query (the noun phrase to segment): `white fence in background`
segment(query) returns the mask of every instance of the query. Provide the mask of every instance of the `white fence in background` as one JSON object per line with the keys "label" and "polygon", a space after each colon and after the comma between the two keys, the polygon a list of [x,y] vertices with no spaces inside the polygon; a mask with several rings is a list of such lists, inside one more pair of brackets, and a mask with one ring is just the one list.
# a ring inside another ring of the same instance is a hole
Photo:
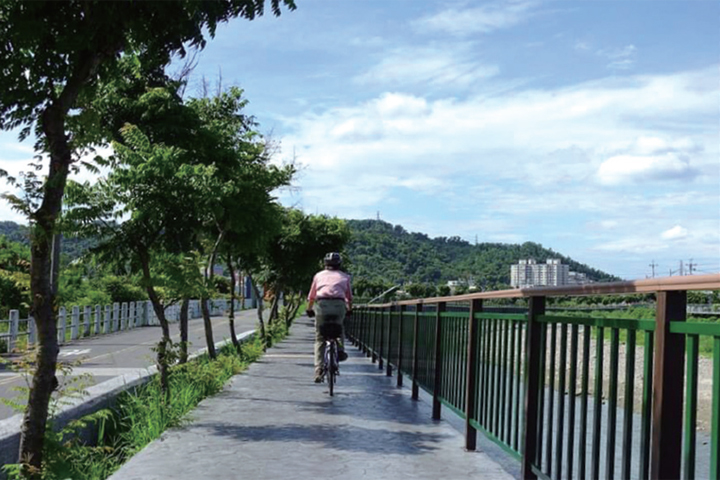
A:
{"label": "white fence in background", "polygon": [[[73,306],[69,311],[64,307],[60,308],[57,317],[58,342],[62,344],[75,339],[106,334],[146,326],[158,326],[159,322],[150,301],[115,303],[111,305],[99,306]],[[11,310],[7,320],[0,319],[0,353],[12,352],[18,345],[18,340],[25,337],[24,345],[31,346],[38,340],[34,318],[20,319],[18,310]],[[229,309],[229,301],[225,299],[208,300],[211,316],[223,315]],[[170,322],[179,322],[181,304],[173,304],[165,308],[166,319]],[[199,300],[191,300],[188,313],[189,319],[201,318],[202,314]]]}

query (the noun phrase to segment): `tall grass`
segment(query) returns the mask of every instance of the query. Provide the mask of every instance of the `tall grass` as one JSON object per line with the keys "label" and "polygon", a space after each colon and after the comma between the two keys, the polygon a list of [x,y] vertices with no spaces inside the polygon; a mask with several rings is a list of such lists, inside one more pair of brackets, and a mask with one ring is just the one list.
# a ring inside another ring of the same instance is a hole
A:
{"label": "tall grass", "polygon": [[[239,352],[230,344],[221,348],[215,361],[204,355],[188,363],[172,367],[170,378],[170,397],[166,399],[161,390],[158,376],[154,377],[150,382],[131,391],[124,392],[117,398],[114,406],[73,422],[58,432],[49,427],[46,441],[45,462],[41,478],[49,480],[105,480],[132,456],[158,437],[168,428],[181,425],[187,415],[200,401],[221,391],[228,380],[245,369],[263,354],[262,342],[258,337],[254,341],[243,344]],[[19,465],[12,465],[5,468],[10,478],[21,478]],[[280,340],[288,331],[281,329],[274,332],[275,340]]]}

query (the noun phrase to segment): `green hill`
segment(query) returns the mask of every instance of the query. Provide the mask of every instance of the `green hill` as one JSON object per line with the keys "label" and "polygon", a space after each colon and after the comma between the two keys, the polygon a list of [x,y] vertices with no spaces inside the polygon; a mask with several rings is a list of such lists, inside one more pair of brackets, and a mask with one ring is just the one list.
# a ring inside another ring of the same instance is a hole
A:
{"label": "green hill", "polygon": [[583,273],[595,281],[612,281],[618,278],[575,261],[564,255],[531,242],[520,244],[482,243],[475,246],[457,237],[443,237],[431,238],[421,233],[407,232],[402,226],[376,220],[348,220],[353,236],[347,250],[354,276],[375,283],[395,284],[418,283],[444,284],[449,280],[473,280],[476,285],[488,290],[507,287],[510,282],[510,265],[521,259],[533,258],[542,263],[549,258],[558,258],[573,271]]}
{"label": "green hill", "polygon": [[[92,240],[72,238],[65,238],[62,244],[62,259],[61,263],[65,264],[80,257],[91,247],[96,244]],[[0,236],[4,236],[7,240],[25,245],[29,245],[29,229],[27,226],[18,224],[10,221],[0,221]]]}
{"label": "green hill", "polygon": [[[432,238],[422,233],[407,232],[402,226],[376,220],[347,220],[353,235],[347,250],[351,270],[357,279],[377,284],[393,285],[412,283],[444,284],[449,280],[473,281],[477,286],[488,290],[506,288],[510,282],[510,265],[521,259],[532,258],[542,263],[548,258],[559,258],[573,271],[583,273],[595,281],[611,281],[619,278],[577,262],[570,258],[536,243],[528,242],[522,244],[482,243],[474,246],[458,237],[442,237]],[[79,257],[92,245],[93,241],[69,238],[63,241],[63,251],[64,263]],[[0,222],[0,235],[4,235],[8,240],[28,244],[28,227],[11,222]]]}

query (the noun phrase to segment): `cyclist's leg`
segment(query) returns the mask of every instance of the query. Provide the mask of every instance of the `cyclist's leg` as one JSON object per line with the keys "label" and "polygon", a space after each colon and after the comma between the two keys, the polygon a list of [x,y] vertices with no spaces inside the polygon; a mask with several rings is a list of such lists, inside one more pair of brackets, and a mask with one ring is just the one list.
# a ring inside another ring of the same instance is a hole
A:
{"label": "cyclist's leg", "polygon": [[[342,328],[342,334],[338,341],[338,355],[341,361],[346,359],[347,355],[344,350],[344,320],[346,312],[346,305],[344,300],[334,299],[322,300],[318,301],[318,312],[322,312],[323,315],[327,315],[334,322],[339,324]],[[316,314],[320,317],[320,313]]]}
{"label": "cyclist's leg", "polygon": [[314,378],[316,382],[322,381],[322,377],[324,361],[325,345],[324,339],[320,333],[320,327],[323,323],[323,319],[320,314],[316,314],[315,321],[315,332],[314,355]]}

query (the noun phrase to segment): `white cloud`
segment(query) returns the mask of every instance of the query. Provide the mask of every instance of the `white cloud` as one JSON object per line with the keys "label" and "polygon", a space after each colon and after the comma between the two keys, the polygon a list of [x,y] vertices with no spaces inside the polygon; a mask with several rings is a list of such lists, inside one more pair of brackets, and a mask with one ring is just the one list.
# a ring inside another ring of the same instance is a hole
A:
{"label": "white cloud", "polygon": [[395,93],[386,93],[378,99],[376,104],[378,112],[382,115],[389,117],[413,116],[426,114],[429,108],[425,99],[403,94]]}
{"label": "white cloud", "polygon": [[610,230],[615,229],[620,226],[620,222],[616,220],[600,220],[602,221],[592,222],[588,223],[588,228],[593,229],[598,228],[606,230]]}
{"label": "white cloud", "polygon": [[458,86],[466,87],[478,81],[496,76],[499,72],[499,68],[494,65],[486,65],[477,61],[477,54],[470,45],[453,45],[421,47],[407,47],[390,50],[378,63],[362,74],[355,77],[354,81],[361,85],[375,84],[405,87],[412,85],[420,85],[438,87]]}
{"label": "white cloud", "polygon": [[622,70],[631,68],[634,65],[637,49],[634,45],[628,45],[622,48],[613,50],[602,50],[598,51],[598,55],[605,57],[611,62],[607,64],[607,68],[617,70]]}
{"label": "white cloud", "polygon": [[627,70],[633,67],[636,61],[637,53],[637,47],[633,43],[620,48],[615,48],[594,50],[590,43],[583,41],[577,41],[572,47],[579,52],[592,54],[607,61],[606,67],[611,70]]}
{"label": "white cloud", "polygon": [[[697,77],[718,76],[715,68],[691,73],[662,76],[639,76],[620,81],[612,79],[552,90],[529,90],[485,96],[482,92],[464,99],[448,98],[429,101],[419,96],[400,93],[386,93],[373,100],[341,108],[330,108],[321,113],[283,119],[294,132],[283,139],[285,145],[297,148],[303,162],[312,165],[334,166],[342,176],[356,165],[376,164],[402,173],[410,165],[420,168],[442,167],[441,172],[480,172],[515,178],[524,174],[527,164],[550,178],[557,178],[569,173],[568,181],[592,177],[600,171],[604,181],[611,182],[619,175],[623,179],[648,171],[688,175],[693,172],[686,159],[690,151],[679,147],[698,144],[701,151],[694,147],[693,166],[712,161],[717,151],[717,137],[688,128],[678,136],[675,128],[670,134],[647,125],[651,122],[674,119],[679,115],[716,116],[716,101],[720,89],[701,91],[690,88]],[[615,157],[630,156],[630,167]],[[552,152],[571,152],[560,155]]]}
{"label": "white cloud", "polygon": [[535,2],[521,1],[501,1],[483,5],[479,7],[460,10],[452,8],[417,20],[414,24],[417,30],[424,31],[448,33],[452,35],[463,36],[476,33],[487,33],[497,30],[511,27],[521,23],[529,17]]}
{"label": "white cloud", "polygon": [[668,180],[689,179],[697,176],[697,171],[691,167],[688,160],[679,157],[674,153],[666,153],[661,155],[649,155],[645,156],[629,155],[620,155],[612,157],[602,163],[597,172],[597,177],[602,184],[609,185],[614,185],[651,180]]}
{"label": "white cloud", "polygon": [[679,225],[677,225],[661,233],[661,238],[665,240],[673,240],[680,239],[684,238],[688,236],[688,230]]}
{"label": "white cloud", "polygon": [[592,48],[590,46],[587,42],[579,41],[575,43],[574,48],[575,50],[582,51],[588,51]]}
{"label": "white cloud", "polygon": [[630,237],[609,241],[596,245],[595,250],[606,252],[612,252],[616,253],[621,252],[630,253],[640,255],[646,255],[652,252],[660,252],[669,248],[667,244],[659,241],[637,236],[630,236]]}
{"label": "white cloud", "polygon": [[[712,128],[720,88],[695,88],[718,74],[715,68],[679,74],[614,78],[551,90],[523,89],[497,93],[432,99],[406,93],[400,88],[364,102],[283,120],[292,132],[282,140],[287,149],[296,147],[299,161],[306,165],[300,193],[301,203],[310,211],[327,208],[329,213],[352,218],[373,218],[376,211],[403,205],[412,197],[410,210],[432,208],[428,218],[447,217],[447,224],[433,228],[404,214],[390,220],[433,235],[459,234],[471,239],[478,232],[485,241],[538,240],[537,233],[529,234],[533,215],[542,214],[545,221],[542,230],[557,240],[561,233],[575,234],[598,245],[587,252],[612,252],[634,256],[651,252],[668,252],[669,242],[658,235],[656,225],[668,222],[669,212],[688,229],[688,237],[673,242],[673,248],[693,244],[690,256],[718,249],[717,223],[706,226],[696,212],[717,209],[720,179],[717,164],[719,140],[717,130]],[[485,228],[466,232],[464,225],[487,213]],[[690,127],[673,122],[679,117],[701,119]],[[620,191],[606,186],[642,183],[642,187]],[[669,180],[694,178],[692,187]],[[599,220],[588,226],[587,214]]]}

